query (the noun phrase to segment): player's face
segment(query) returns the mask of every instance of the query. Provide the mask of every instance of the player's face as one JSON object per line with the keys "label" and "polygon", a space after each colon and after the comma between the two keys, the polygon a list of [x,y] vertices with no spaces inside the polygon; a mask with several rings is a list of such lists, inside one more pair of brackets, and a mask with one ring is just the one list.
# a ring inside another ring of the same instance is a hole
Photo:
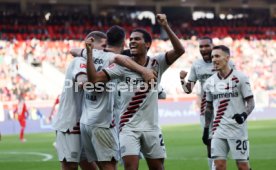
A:
{"label": "player's face", "polygon": [[229,55],[224,52],[223,51],[219,49],[214,49],[216,50],[212,50],[212,61],[214,66],[214,70],[215,69],[218,71],[225,69],[228,65],[229,57]]}
{"label": "player's face", "polygon": [[139,55],[143,55],[147,54],[147,50],[148,46],[149,43],[146,43],[144,39],[143,34],[139,32],[133,32],[132,34],[131,32],[129,46],[131,55],[135,56]]}
{"label": "player's face", "polygon": [[102,50],[106,48],[106,39],[105,38],[101,38],[99,41],[95,41],[94,46],[95,49]]}
{"label": "player's face", "polygon": [[199,46],[200,52],[202,56],[205,61],[211,61],[211,56],[213,45],[209,39],[203,39],[199,40]]}

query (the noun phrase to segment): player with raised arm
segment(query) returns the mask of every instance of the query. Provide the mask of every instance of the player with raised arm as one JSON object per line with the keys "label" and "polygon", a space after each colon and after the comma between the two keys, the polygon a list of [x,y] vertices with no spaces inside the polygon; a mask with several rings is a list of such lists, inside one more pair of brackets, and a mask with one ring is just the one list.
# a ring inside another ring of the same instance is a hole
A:
{"label": "player with raised arm", "polygon": [[[194,85],[195,85],[197,81],[199,81],[201,87],[199,97],[198,95],[200,102],[200,119],[201,127],[204,128],[205,124],[205,117],[204,115],[206,107],[206,94],[203,90],[203,86],[206,80],[213,75],[216,71],[214,68],[212,61],[211,54],[213,46],[212,38],[208,37],[203,37],[199,39],[199,48],[202,58],[197,60],[193,63],[191,68],[189,77],[187,83],[185,80],[187,73],[186,71],[181,71],[180,74],[180,78],[182,86],[183,89],[185,93],[189,94],[193,91]],[[207,146],[208,165],[210,170],[214,169],[214,166],[212,169],[213,162],[211,156],[211,150],[210,142],[208,142],[206,146]],[[230,61],[230,66],[231,68],[235,68],[234,64]],[[208,129],[204,129],[205,132]],[[212,126],[212,124],[209,125]]]}
{"label": "player with raised arm", "polygon": [[[74,170],[78,169],[78,163],[80,166],[83,170],[92,170],[97,169],[96,165],[92,162],[88,164],[86,156],[83,150],[80,135],[80,130],[79,123],[82,110],[83,90],[78,86],[87,81],[86,72],[86,60],[82,57],[77,57],[72,60],[67,69],[65,76],[65,81],[62,94],[61,94],[59,102],[60,103],[57,115],[54,119],[53,123],[53,127],[56,131],[56,147],[59,161],[61,162],[62,170]],[[87,35],[85,39],[92,37],[95,39],[95,43],[96,47],[102,49],[100,45],[102,45],[101,41],[98,41],[103,37],[107,37],[104,33],[97,31],[93,31]],[[80,83],[78,85],[74,82]]]}
{"label": "player with raised arm", "polygon": [[[92,62],[92,58],[95,55],[88,42],[87,47],[89,56],[92,56],[87,58],[88,65],[87,69],[88,77],[92,82],[106,82],[110,80],[119,78],[121,82],[126,84],[125,89],[121,89],[121,93],[123,106],[123,111],[120,118],[120,136],[119,134],[121,156],[123,157],[125,170],[137,170],[139,166],[139,153],[141,151],[146,159],[148,166],[150,170],[157,169],[164,169],[164,160],[166,157],[166,153],[161,130],[159,126],[158,109],[158,93],[157,86],[150,86],[153,88],[138,88],[141,87],[145,87],[142,77],[138,74],[126,68],[114,64],[100,72],[96,72],[95,67]],[[173,50],[167,52],[151,58],[147,56],[148,49],[150,48],[152,38],[149,33],[141,29],[133,30],[130,36],[130,42],[129,44],[131,55],[134,61],[145,68],[154,69],[158,74],[157,84],[159,84],[163,72],[176,60],[184,53],[184,48],[178,38],[169,26],[165,14],[158,14],[157,19],[165,31],[166,31],[173,46]]]}
{"label": "player with raised arm", "polygon": [[[89,160],[96,161],[100,169],[105,170],[116,170],[116,164],[119,159],[119,144],[117,132],[115,126],[114,120],[113,109],[113,100],[114,94],[108,91],[108,88],[113,88],[101,83],[92,84],[94,88],[85,90],[85,96],[83,104],[83,111],[81,119],[81,133],[82,139],[84,143],[84,147],[87,154]],[[92,63],[87,63],[87,66],[96,64],[95,65],[98,71],[99,71],[108,66],[114,61],[134,70],[140,73],[146,79],[151,79],[155,78],[154,71],[149,69],[145,69],[136,63],[126,56],[117,56],[116,58],[116,53],[119,54],[121,53],[124,47],[125,35],[124,29],[118,26],[112,26],[107,32],[107,47],[103,50],[97,50],[93,49],[94,56],[96,56]],[[88,73],[88,79],[90,83],[90,79],[89,72]],[[92,57],[87,57],[88,60]],[[94,41],[92,38],[90,41]],[[86,85],[83,87],[87,87]]]}
{"label": "player with raised arm", "polygon": [[[230,51],[228,47],[222,45],[218,46],[215,46],[212,51],[212,60],[214,67],[218,72],[206,80],[204,87],[206,94],[207,107],[205,113],[205,128],[208,129],[211,122],[213,122],[211,146],[211,155],[215,163],[216,170],[226,170],[226,162],[228,153],[230,150],[232,154],[232,158],[236,160],[236,163],[239,170],[248,170],[250,169],[248,161],[249,159],[249,144],[246,118],[253,110],[255,104],[248,77],[241,72],[230,68],[229,65]],[[209,138],[208,130],[204,131],[202,139],[205,144],[209,143]]]}

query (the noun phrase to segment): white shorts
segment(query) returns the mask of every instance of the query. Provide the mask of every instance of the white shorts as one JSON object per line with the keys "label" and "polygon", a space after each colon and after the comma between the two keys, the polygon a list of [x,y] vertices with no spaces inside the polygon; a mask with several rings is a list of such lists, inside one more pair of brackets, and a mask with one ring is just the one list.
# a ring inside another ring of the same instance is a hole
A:
{"label": "white shorts", "polygon": [[120,157],[119,152],[119,143],[117,131],[115,127],[114,128],[110,128],[94,127],[88,125],[82,124],[80,124],[81,132],[81,137],[86,154],[89,162],[96,161],[110,161],[114,158],[117,162],[118,161]]}
{"label": "white shorts", "polygon": [[249,158],[249,142],[248,140],[232,139],[225,139],[214,138],[211,142],[211,155],[213,159],[221,159],[226,160],[228,155],[229,151],[231,151],[232,157],[235,160],[248,160]]}
{"label": "white shorts", "polygon": [[164,143],[162,133],[160,129],[159,129],[155,131],[121,131],[119,135],[121,156],[134,155],[140,155],[140,151],[142,152],[145,158],[155,159],[162,158],[166,158],[166,152]]}
{"label": "white shorts", "polygon": [[83,160],[86,160],[86,156],[82,147],[81,143],[81,139],[80,134],[71,134],[59,131],[57,131],[56,136],[56,148],[58,156],[59,161],[63,161],[65,160],[68,162],[79,162]]}

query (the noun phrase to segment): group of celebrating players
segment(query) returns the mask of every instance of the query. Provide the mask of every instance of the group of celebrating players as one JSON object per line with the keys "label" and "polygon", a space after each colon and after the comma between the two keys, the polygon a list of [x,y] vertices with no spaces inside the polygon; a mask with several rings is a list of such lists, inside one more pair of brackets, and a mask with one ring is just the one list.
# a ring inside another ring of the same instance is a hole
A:
{"label": "group of celebrating players", "polygon": [[[153,57],[146,56],[152,40],[148,32],[142,29],[135,29],[130,33],[129,50],[124,50],[125,40],[125,30],[118,26],[113,26],[105,33],[94,31],[87,35],[85,39],[86,49],[72,49],[71,53],[76,56],[71,62],[66,71],[64,87],[60,99],[60,104],[58,112],[54,120],[53,126],[56,131],[56,147],[62,170],[75,170],[80,166],[84,170],[93,170],[98,168],[102,170],[117,170],[117,162],[121,159],[125,170],[138,170],[141,154],[145,159],[150,170],[163,170],[166,156],[165,146],[158,119],[158,97],[163,96],[159,85],[162,75],[171,64],[184,54],[185,50],[178,38],[171,29],[164,14],[157,14],[156,18],[158,22],[166,32],[174,49]],[[254,107],[254,102],[248,79],[245,75],[234,69],[234,65],[229,61],[230,53],[228,48],[222,45],[213,47],[212,39],[204,37],[199,40],[202,59],[194,62],[187,83],[184,79],[188,73],[184,71],[179,72],[183,89],[187,93],[191,93],[194,85],[198,79],[202,85],[201,98],[201,116],[205,118],[202,141],[208,146],[208,156],[210,160],[210,169],[222,170],[226,168],[227,155],[230,150],[240,170],[250,170],[248,162],[249,154],[249,147],[246,123],[246,118],[252,111]]]}

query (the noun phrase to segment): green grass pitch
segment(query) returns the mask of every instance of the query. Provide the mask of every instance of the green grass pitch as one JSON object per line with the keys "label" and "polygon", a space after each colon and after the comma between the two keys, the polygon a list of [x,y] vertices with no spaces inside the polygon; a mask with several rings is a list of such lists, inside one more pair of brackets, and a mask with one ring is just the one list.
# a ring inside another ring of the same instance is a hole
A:
{"label": "green grass pitch", "polygon": [[[52,144],[55,137],[54,133],[44,133],[40,134],[26,134],[27,142],[23,143],[19,141],[18,136],[12,135],[2,136],[2,140],[0,142],[0,169],[3,170],[19,170],[17,169],[26,170],[56,170],[60,168],[59,162],[58,162],[55,150]],[[165,162],[165,168],[168,170],[208,170],[207,164],[205,148],[201,141],[201,130],[199,125],[178,125],[176,126],[166,126],[162,127],[168,157]],[[276,169],[276,120],[269,120],[267,121],[261,121],[249,122],[250,156],[250,164],[254,170],[272,170]],[[236,169],[235,164],[232,160],[228,160],[228,170]],[[145,161],[141,159],[139,169],[146,170],[147,168]],[[124,169],[120,165],[119,170]]]}

